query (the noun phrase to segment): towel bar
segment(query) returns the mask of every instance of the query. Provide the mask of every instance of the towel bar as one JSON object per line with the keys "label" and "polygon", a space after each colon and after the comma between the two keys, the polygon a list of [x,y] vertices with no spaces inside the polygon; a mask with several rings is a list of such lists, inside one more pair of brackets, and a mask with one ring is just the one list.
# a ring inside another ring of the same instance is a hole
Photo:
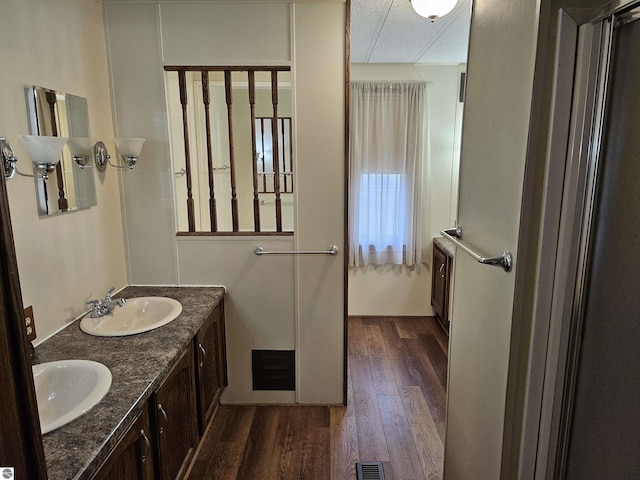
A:
{"label": "towel bar", "polygon": [[328,250],[310,251],[265,251],[262,245],[257,245],[254,250],[255,255],[325,255],[323,254],[335,256],[339,251],[337,245],[331,245]]}
{"label": "towel bar", "polygon": [[468,254],[480,263],[487,265],[502,267],[507,272],[511,271],[513,261],[511,253],[509,251],[505,251],[501,256],[487,257],[481,255],[475,251],[461,240],[462,233],[461,226],[456,226],[458,227],[451,228],[441,231],[441,234],[446,238],[450,240],[457,246],[461,248],[464,252]]}

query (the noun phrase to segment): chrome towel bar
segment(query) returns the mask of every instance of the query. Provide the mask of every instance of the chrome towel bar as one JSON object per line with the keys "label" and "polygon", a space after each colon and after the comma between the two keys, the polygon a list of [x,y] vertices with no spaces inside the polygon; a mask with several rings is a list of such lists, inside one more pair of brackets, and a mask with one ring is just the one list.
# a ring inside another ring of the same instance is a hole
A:
{"label": "chrome towel bar", "polygon": [[337,245],[331,245],[328,250],[310,251],[265,251],[262,245],[257,245],[254,250],[255,255],[326,255],[330,255],[335,256],[339,252]]}
{"label": "chrome towel bar", "polygon": [[442,236],[450,240],[473,258],[480,263],[487,265],[502,267],[507,272],[511,271],[512,265],[512,256],[510,252],[506,251],[500,256],[490,257],[486,257],[479,254],[461,240],[462,232],[460,225],[459,226],[441,231]]}

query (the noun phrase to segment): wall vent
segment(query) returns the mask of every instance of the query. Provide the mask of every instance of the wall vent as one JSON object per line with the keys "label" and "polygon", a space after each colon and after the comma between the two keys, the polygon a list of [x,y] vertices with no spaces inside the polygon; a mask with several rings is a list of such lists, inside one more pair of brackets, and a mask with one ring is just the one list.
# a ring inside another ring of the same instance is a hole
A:
{"label": "wall vent", "polygon": [[295,390],[295,350],[252,350],[252,357],[253,390]]}
{"label": "wall vent", "polygon": [[384,480],[384,473],[383,466],[381,462],[357,462],[356,465],[357,480]]}

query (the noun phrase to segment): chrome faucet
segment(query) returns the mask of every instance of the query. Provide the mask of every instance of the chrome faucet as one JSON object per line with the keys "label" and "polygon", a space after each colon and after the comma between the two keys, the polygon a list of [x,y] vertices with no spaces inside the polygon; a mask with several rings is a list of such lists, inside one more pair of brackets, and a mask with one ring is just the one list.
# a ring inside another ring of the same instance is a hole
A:
{"label": "chrome faucet", "polygon": [[87,302],[88,305],[92,305],[90,316],[92,318],[99,318],[104,316],[110,313],[116,306],[123,307],[125,304],[125,299],[112,299],[111,295],[114,291],[116,287],[112,287],[106,294],[104,299],[100,300],[91,300]]}

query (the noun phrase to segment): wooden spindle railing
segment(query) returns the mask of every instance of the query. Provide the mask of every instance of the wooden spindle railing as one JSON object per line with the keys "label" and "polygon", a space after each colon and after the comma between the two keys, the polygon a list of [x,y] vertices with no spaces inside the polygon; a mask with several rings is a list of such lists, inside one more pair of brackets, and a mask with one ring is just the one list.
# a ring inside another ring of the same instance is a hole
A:
{"label": "wooden spindle railing", "polygon": [[257,160],[256,137],[256,132],[255,123],[256,119],[255,112],[255,72],[251,69],[248,73],[248,81],[251,124],[252,165],[253,195],[254,227],[254,231],[259,232],[260,230],[260,204],[258,192],[258,177]]}
{"label": "wooden spindle railing", "polygon": [[262,171],[263,173],[262,178],[263,182],[262,191],[267,193],[267,179],[265,174],[266,170],[266,162],[264,153],[265,151],[264,133],[265,129],[265,118],[260,118],[261,124],[261,143],[262,159],[261,157],[262,163]]}
{"label": "wooden spindle railing", "polygon": [[[58,207],[60,211],[67,211],[69,207],[68,205],[68,201],[65,195],[64,182],[63,166],[62,162],[58,162],[55,169],[58,189]],[[55,92],[51,91],[47,91],[45,95],[49,108],[51,127],[51,135],[58,137],[58,129],[56,111],[56,105],[57,101]]]}
{"label": "wooden spindle railing", "polygon": [[278,139],[277,130],[278,108],[278,88],[277,71],[273,70],[271,72],[271,85],[273,112],[272,123],[272,150],[274,173],[275,212],[276,218],[276,232],[282,232],[282,211],[280,191],[280,172],[278,156]]}
{"label": "wooden spindle railing", "polygon": [[203,98],[204,111],[205,115],[206,139],[207,160],[208,174],[209,198],[209,206],[210,228],[211,232],[217,232],[218,228],[217,223],[217,212],[214,185],[214,168],[212,150],[211,131],[210,108],[209,73],[203,70],[201,74]]}
{"label": "wooden spindle railing", "polygon": [[[287,179],[292,168],[291,118],[278,119],[278,71],[289,71],[290,67],[260,67],[166,66],[165,70],[178,72],[185,152],[185,171],[183,176],[186,180],[187,192],[187,211],[188,231],[179,234],[206,235],[207,232],[197,231],[196,218],[196,204],[193,192],[193,183],[196,172],[192,159],[190,140],[187,84],[188,72],[200,72],[202,81],[202,89],[206,136],[206,166],[208,173],[209,200],[208,205],[211,230],[208,234],[225,235],[258,233],[265,235],[292,234],[292,232],[283,232],[282,221],[281,187],[284,183],[284,192],[292,191],[293,179]],[[251,158],[238,159],[241,163],[237,164],[234,144],[233,91],[232,74],[240,71],[247,72],[251,121]],[[213,123],[215,118],[210,110],[212,101],[209,72],[220,72],[224,74],[225,101],[227,109],[229,157],[224,168],[214,168],[214,138],[212,138]],[[240,221],[237,178],[239,166],[243,167],[250,160],[253,178],[253,190],[254,232],[239,232]],[[216,197],[214,175],[219,170],[230,176],[231,198],[231,215],[232,231],[221,231],[217,209],[220,195]],[[256,118],[256,86],[255,75],[257,71],[271,73],[271,97],[273,113],[271,117]],[[273,176],[273,190],[275,201],[276,232],[261,232],[260,202],[259,193],[271,191],[269,176]],[[265,148],[265,127],[271,130],[273,172],[266,172],[267,160],[264,154]],[[257,154],[260,148],[263,154],[261,159]],[[202,205],[206,202],[202,192]],[[287,124],[289,139],[287,148]],[[260,128],[260,135],[255,131]],[[260,160],[261,172],[258,166]],[[228,162],[228,171],[225,169]]]}
{"label": "wooden spindle railing", "polygon": [[293,193],[294,189],[294,185],[293,184],[294,180],[293,175],[293,146],[292,137],[293,133],[292,128],[293,125],[291,116],[288,118],[289,132],[289,140],[288,144],[289,148],[289,167],[288,171],[290,172],[290,178],[291,188],[290,192]]}
{"label": "wooden spindle railing", "polygon": [[180,102],[182,107],[183,129],[185,160],[186,183],[187,189],[187,208],[188,226],[189,232],[195,232],[195,213],[192,186],[192,175],[190,153],[190,147],[188,123],[188,113],[187,108],[188,98],[186,84],[186,74],[185,70],[178,71],[179,79]]}
{"label": "wooden spindle railing", "polygon": [[232,93],[232,78],[230,70],[224,70],[225,86],[225,96],[227,107],[228,128],[229,146],[230,175],[231,179],[231,199],[232,221],[232,228],[234,232],[239,232],[238,206],[237,197],[236,174],[236,170],[233,138]]}
{"label": "wooden spindle railing", "polygon": [[286,157],[287,151],[285,148],[286,143],[285,142],[285,118],[280,118],[281,145],[282,145],[281,151],[282,153],[282,167],[284,188],[284,192],[288,192],[288,186],[287,188],[288,183],[286,163]]}

